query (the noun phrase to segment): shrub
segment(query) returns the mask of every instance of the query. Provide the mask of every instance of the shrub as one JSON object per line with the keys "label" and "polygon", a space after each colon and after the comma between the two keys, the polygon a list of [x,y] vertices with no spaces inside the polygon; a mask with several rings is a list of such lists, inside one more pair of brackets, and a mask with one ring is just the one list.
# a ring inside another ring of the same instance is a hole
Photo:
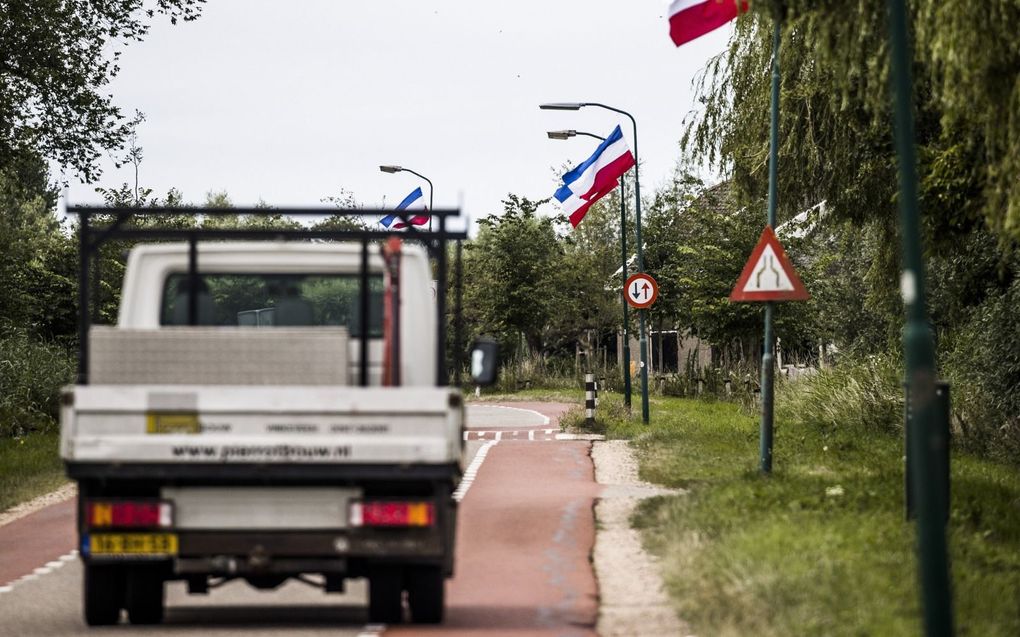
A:
{"label": "shrub", "polygon": [[961,445],[977,453],[1020,465],[1020,278],[1004,293],[991,296],[973,311],[956,335],[946,356],[945,375],[952,383],[953,425]]}
{"label": "shrub", "polygon": [[64,348],[56,345],[39,342],[29,337],[26,331],[8,328],[0,330],[0,437],[20,436],[32,431],[46,431],[54,429],[57,413],[60,388],[74,380],[74,357]]}

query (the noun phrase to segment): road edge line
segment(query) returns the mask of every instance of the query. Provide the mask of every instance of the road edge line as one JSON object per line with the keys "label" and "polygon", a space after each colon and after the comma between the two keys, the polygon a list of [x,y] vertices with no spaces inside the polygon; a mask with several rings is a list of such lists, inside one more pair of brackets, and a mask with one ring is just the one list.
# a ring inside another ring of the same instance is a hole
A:
{"label": "road edge line", "polygon": [[457,488],[452,495],[453,499],[458,502],[462,501],[473,483],[476,476],[480,468],[491,448],[500,442],[497,440],[491,440],[484,443],[478,451],[465,471],[461,481]]}

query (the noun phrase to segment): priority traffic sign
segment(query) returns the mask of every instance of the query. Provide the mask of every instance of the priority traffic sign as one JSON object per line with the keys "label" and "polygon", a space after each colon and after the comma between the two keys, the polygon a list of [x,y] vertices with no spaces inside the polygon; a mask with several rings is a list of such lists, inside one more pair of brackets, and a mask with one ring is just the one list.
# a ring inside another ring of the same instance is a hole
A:
{"label": "priority traffic sign", "polygon": [[810,296],[770,226],[766,226],[729,297],[730,302],[753,301],[775,301],[808,300]]}
{"label": "priority traffic sign", "polygon": [[645,309],[651,306],[657,298],[658,294],[658,287],[656,281],[646,273],[640,272],[632,275],[627,279],[624,288],[624,294],[628,304],[637,309]]}

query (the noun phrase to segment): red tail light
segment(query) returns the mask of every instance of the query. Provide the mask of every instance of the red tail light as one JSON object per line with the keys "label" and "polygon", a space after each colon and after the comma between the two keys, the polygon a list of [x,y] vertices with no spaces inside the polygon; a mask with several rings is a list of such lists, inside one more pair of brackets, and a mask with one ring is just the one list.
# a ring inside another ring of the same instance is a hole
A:
{"label": "red tail light", "polygon": [[89,528],[155,528],[172,526],[172,503],[162,501],[89,501],[86,506],[86,517]]}
{"label": "red tail light", "polygon": [[351,502],[349,520],[352,527],[426,527],[435,525],[435,508],[433,502],[381,501],[375,502]]}

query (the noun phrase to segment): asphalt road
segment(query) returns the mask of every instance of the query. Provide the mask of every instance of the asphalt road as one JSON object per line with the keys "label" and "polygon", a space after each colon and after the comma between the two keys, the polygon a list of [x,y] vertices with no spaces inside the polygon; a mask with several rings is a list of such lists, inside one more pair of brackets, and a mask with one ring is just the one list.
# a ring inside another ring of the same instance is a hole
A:
{"label": "asphalt road", "polygon": [[471,404],[468,409],[469,438],[466,444],[471,462],[460,512],[455,577],[447,583],[447,619],[440,627],[366,625],[367,588],[362,580],[349,581],[346,594],[327,594],[300,583],[289,583],[272,592],[257,591],[243,582],[232,582],[203,596],[188,596],[182,583],[167,584],[167,614],[164,626],[148,627],[121,626],[87,630],[81,619],[81,565],[73,551],[73,506],[68,502],[52,506],[0,528],[0,636],[60,636],[80,634],[155,635],[330,635],[346,637],[385,635],[553,635],[565,637],[593,635],[597,609],[597,592],[589,557],[594,540],[593,501],[597,494],[588,442],[555,440],[556,418],[566,406],[549,404],[517,404],[510,406]]}

